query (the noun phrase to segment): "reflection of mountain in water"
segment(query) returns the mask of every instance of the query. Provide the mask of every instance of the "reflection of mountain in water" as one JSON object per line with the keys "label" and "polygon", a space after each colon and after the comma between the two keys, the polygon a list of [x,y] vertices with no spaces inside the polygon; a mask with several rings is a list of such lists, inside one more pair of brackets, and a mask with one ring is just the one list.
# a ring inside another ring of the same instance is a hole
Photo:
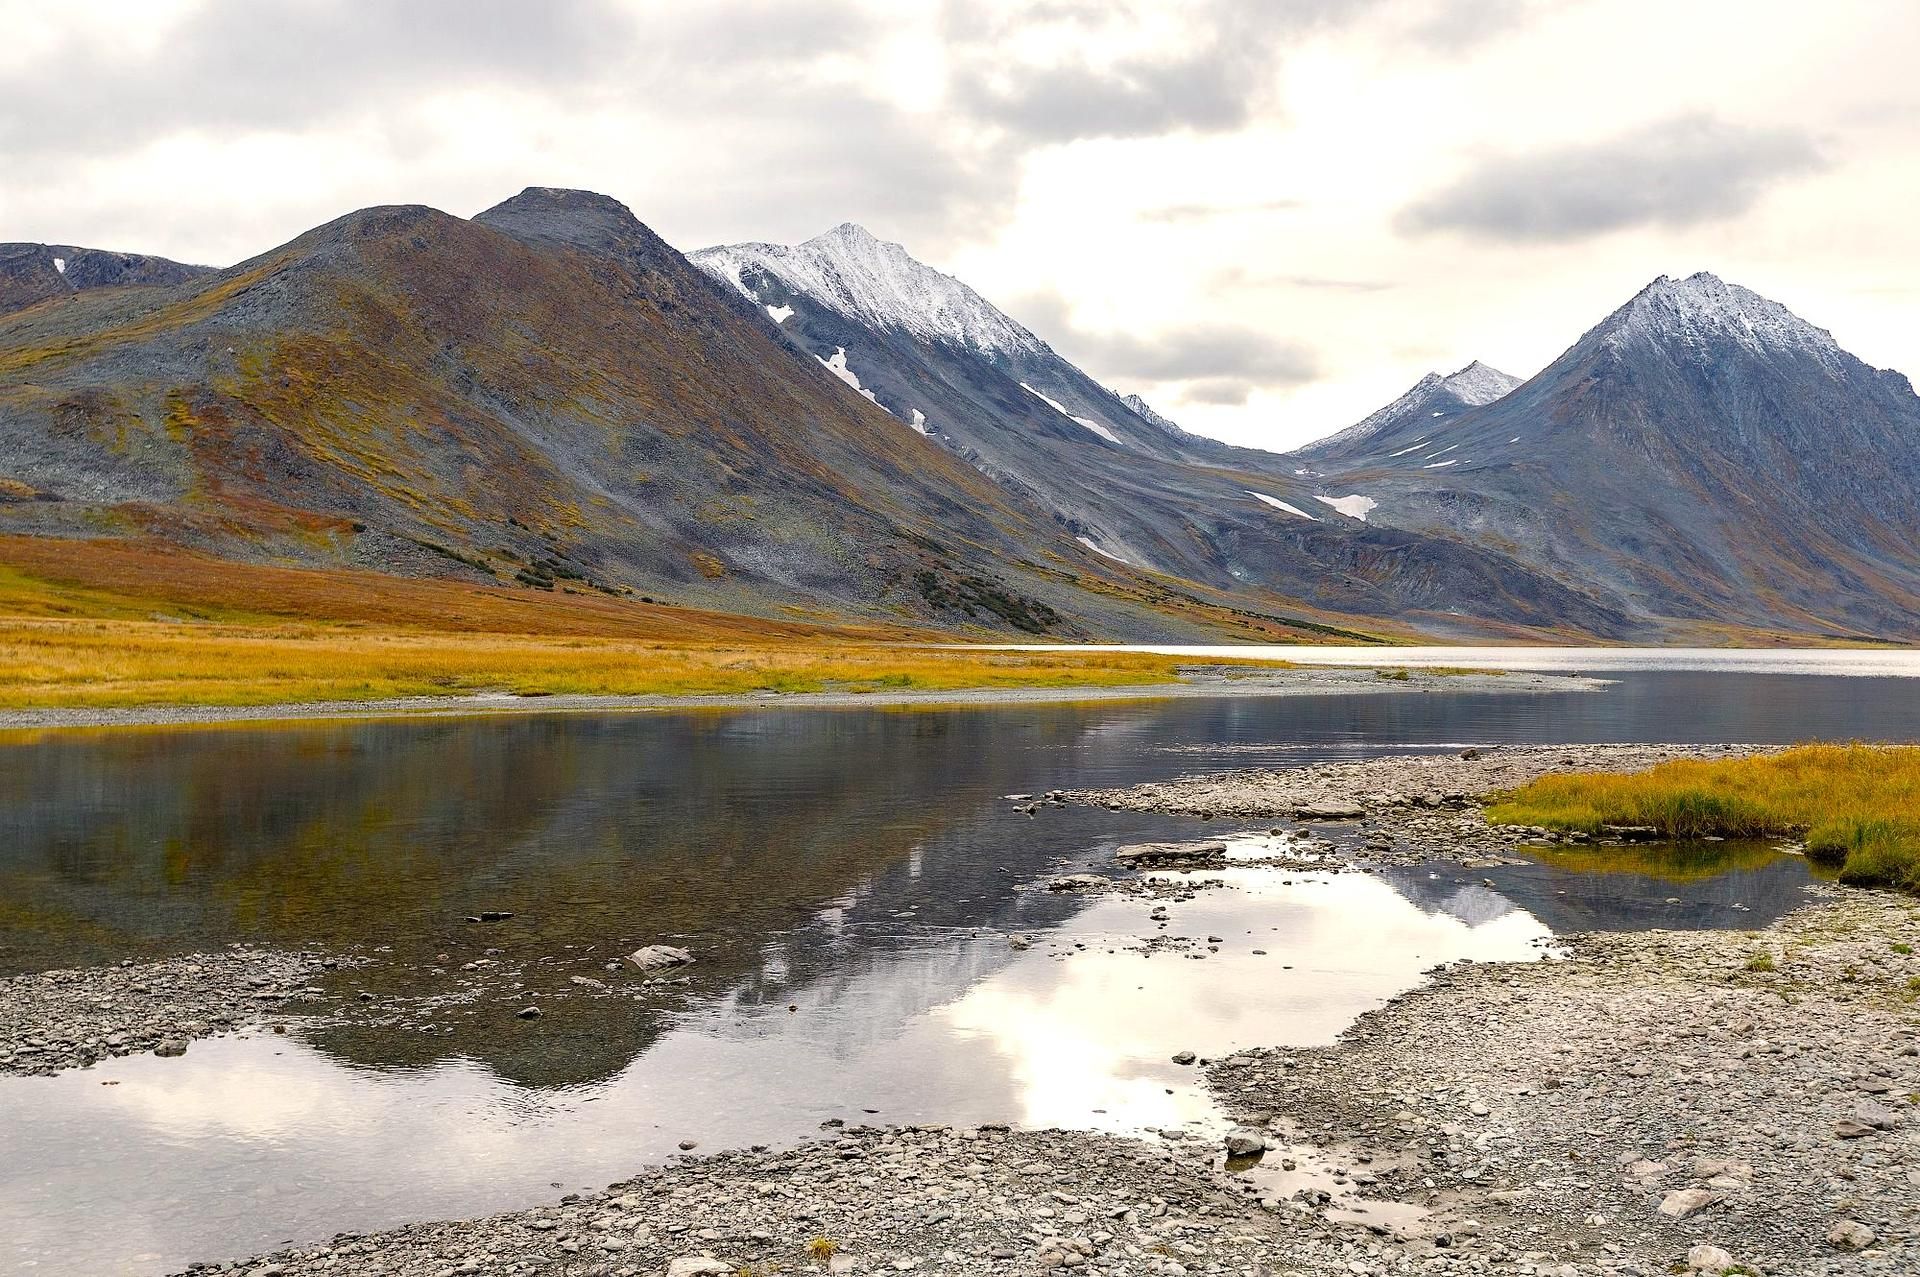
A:
{"label": "reflection of mountain in water", "polygon": [[1477,877],[1469,879],[1461,876],[1458,865],[1444,865],[1437,868],[1430,866],[1391,866],[1380,869],[1377,874],[1402,896],[1429,914],[1443,914],[1456,918],[1470,927],[1479,926],[1505,916],[1518,907],[1509,898]]}
{"label": "reflection of mountain in water", "polygon": [[[730,996],[780,998],[782,988],[833,978],[838,967],[923,944],[926,927],[1047,927],[1078,908],[1073,900],[1011,890],[1105,838],[1165,835],[1167,819],[1077,809],[1030,821],[998,797],[1070,765],[1102,710],[1061,707],[1023,714],[783,713],[309,725],[290,729],[60,736],[8,755],[0,791],[0,968],[70,965],[247,940],[277,944],[392,945],[391,962],[347,979],[384,1000],[421,991],[419,970],[446,952],[455,966],[489,946],[533,988],[568,993],[567,979],[640,944],[670,937],[699,951],[693,991],[738,986]],[[614,1073],[661,1032],[682,1001],[671,995],[647,1000],[555,998],[535,1030],[511,1019],[518,1006],[483,1004],[480,1022],[450,1038],[338,1027],[318,1037],[324,1047],[362,1064],[422,1066],[458,1052],[531,1084],[559,1085]],[[486,908],[513,912],[510,922],[474,927],[461,919]],[[841,933],[811,919],[840,900]],[[785,977],[763,976],[770,946]]]}
{"label": "reflection of mountain in water", "polygon": [[1536,851],[1537,862],[1470,871],[1446,864],[1382,869],[1379,875],[1425,911],[1449,913],[1472,925],[1521,908],[1558,933],[1659,928],[1678,929],[1764,925],[1805,902],[1804,888],[1811,877],[1804,858],[1780,854],[1761,844],[1727,843]]}
{"label": "reflection of mountain in water", "polygon": [[[1080,902],[1012,889],[1061,867],[1095,864],[1102,843],[1194,836],[1196,823],[1141,814],[1049,809],[1030,821],[998,797],[1009,792],[1120,784],[1243,763],[1235,747],[1257,744],[1299,762],[1397,751],[1411,743],[1534,739],[1673,739],[1675,722],[1714,722],[1726,738],[1765,738],[1738,706],[1825,704],[1836,721],[1873,722],[1869,680],[1769,680],[1719,676],[1634,676],[1607,693],[1543,697],[1479,695],[1258,698],[924,712],[809,711],[368,722],[241,729],[52,734],[0,750],[0,973],[250,942],[392,947],[391,963],[350,978],[382,999],[415,992],[439,952],[461,963],[489,946],[536,991],[568,992],[567,979],[637,945],[667,938],[699,951],[692,991],[741,1011],[851,984],[893,963],[916,965],[887,991],[901,1011],[937,1003],[982,974],[944,928],[1046,928],[1073,913]],[[1503,900],[1558,928],[1756,923],[1797,902],[1804,865],[1774,858],[1703,868],[1686,882],[1647,862],[1581,863],[1562,855],[1539,867],[1383,874],[1410,898],[1473,923],[1497,917]],[[375,1066],[427,1064],[458,1052],[525,1083],[546,1086],[608,1076],[654,1041],[684,1005],[677,993],[644,1002],[551,997],[537,1027],[511,1019],[521,1003],[491,1002],[453,1037],[333,1030],[322,1041],[343,1058]],[[513,912],[508,923],[468,926],[461,919],[487,909]],[[1797,736],[1824,721],[1798,714]]]}

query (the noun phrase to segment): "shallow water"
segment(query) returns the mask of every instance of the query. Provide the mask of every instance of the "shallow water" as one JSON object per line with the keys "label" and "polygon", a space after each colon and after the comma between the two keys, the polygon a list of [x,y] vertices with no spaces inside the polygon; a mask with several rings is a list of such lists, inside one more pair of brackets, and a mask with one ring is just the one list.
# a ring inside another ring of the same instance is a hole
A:
{"label": "shallow water", "polygon": [[[183,1059],[125,1059],[54,1079],[0,1079],[0,1272],[147,1273],[341,1230],[514,1207],[613,1179],[696,1139],[702,1150],[806,1138],[824,1121],[1008,1121],[1127,1130],[1215,1120],[1193,1071],[1170,1063],[1174,1051],[1321,1043],[1440,961],[1534,957],[1552,933],[1597,927],[1758,925],[1805,899],[1806,863],[1751,846],[1543,853],[1536,863],[1467,873],[1454,866],[1341,875],[1230,868],[1237,890],[1200,890],[1157,929],[1145,900],[1055,896],[1035,886],[1054,873],[1104,867],[1120,842],[1228,834],[1249,851],[1267,848],[1265,829],[1082,808],[1021,816],[1005,794],[1494,741],[1911,738],[1920,701],[1905,679],[1634,673],[1603,693],[1444,694],[1110,703],[937,711],[812,711],[311,724],[272,728],[38,734],[0,749],[0,970],[20,971],[247,942],[392,947],[383,968],[338,979],[384,999],[421,992],[437,953],[458,962],[493,947],[524,984],[436,1014],[436,1033],[316,1028],[195,1044]],[[656,939],[698,951],[687,990],[645,1000],[564,998],[569,975]],[[1155,934],[1191,937],[1189,952],[1138,952]],[[538,995],[548,1014],[530,1025],[512,1013]],[[497,925],[462,921],[483,908],[516,915]]]}
{"label": "shallow water", "polygon": [[[1278,656],[1299,664],[1359,667],[1396,666],[1588,674],[1694,672],[1829,677],[1920,678],[1920,652],[1906,649],[1762,649],[1694,648],[1451,646],[1411,646],[1401,647],[1313,645],[1090,645],[1105,650],[1175,654],[1209,659]],[[1015,645],[1025,650],[1043,650],[1042,645]]]}

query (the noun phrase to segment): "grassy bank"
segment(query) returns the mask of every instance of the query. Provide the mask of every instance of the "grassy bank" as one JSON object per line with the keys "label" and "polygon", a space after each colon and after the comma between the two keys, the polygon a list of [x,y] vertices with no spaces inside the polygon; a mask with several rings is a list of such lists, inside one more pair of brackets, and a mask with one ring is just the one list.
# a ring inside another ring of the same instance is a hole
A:
{"label": "grassy bank", "polygon": [[954,651],[871,643],[770,642],[641,642],[599,638],[417,632],[294,625],[262,626],[120,621],[56,621],[0,617],[0,708],[245,705],[502,692],[521,694],[680,695],[851,690],[1096,687],[1174,682],[1180,658],[1118,653],[1066,654]]}
{"label": "grassy bank", "polygon": [[1790,836],[1804,838],[1810,858],[1839,867],[1842,882],[1884,884],[1920,891],[1920,746],[1806,745],[1768,756],[1716,761],[1675,761],[1636,774],[1572,774],[1543,777],[1488,806],[1489,821],[1596,833],[1605,825],[1649,826],[1672,838]]}
{"label": "grassy bank", "polygon": [[751,617],[589,592],[546,593],[454,581],[226,562],[155,544],[0,537],[0,709],[253,705],[503,692],[527,695],[675,695],[1140,685],[1175,681],[1180,658],[1145,654],[969,651],[936,648],[939,637],[900,626],[836,624],[824,619]]}

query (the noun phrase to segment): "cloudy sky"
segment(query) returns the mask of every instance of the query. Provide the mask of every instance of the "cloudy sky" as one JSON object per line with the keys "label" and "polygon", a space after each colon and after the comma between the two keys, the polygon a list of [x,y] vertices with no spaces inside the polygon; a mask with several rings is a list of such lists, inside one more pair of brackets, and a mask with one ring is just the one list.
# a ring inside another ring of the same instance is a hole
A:
{"label": "cloudy sky", "polygon": [[1529,375],[1654,276],[1708,269],[1783,301],[1871,362],[1920,375],[1920,84],[1920,5],[1900,0],[1264,0],[926,0],[547,0],[0,0],[0,239],[69,242],[227,265],[359,205],[411,202],[468,215],[530,184],[584,186],[614,195],[680,248],[743,239],[794,241],[851,219],[967,280],[1118,390],[1138,391],[1189,427],[1240,442],[1287,447],[1352,422],[1422,374],[1477,359]]}

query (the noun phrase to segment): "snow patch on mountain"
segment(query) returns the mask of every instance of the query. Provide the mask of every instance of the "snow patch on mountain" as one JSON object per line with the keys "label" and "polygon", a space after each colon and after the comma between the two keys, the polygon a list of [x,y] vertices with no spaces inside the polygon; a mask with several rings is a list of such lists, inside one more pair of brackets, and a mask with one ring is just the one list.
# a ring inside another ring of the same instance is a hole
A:
{"label": "snow patch on mountain", "polygon": [[791,306],[777,306],[769,305],[765,307],[769,317],[777,324],[782,324],[795,313]]}
{"label": "snow patch on mountain", "polygon": [[910,409],[911,417],[909,424],[915,430],[924,435],[929,433],[926,424],[926,415],[916,407]]}
{"label": "snow patch on mountain", "polygon": [[1117,445],[1124,446],[1123,441],[1108,427],[1098,421],[1071,413],[1060,401],[1054,399],[1026,382],[1021,381],[1021,387],[1040,399],[1062,415],[1100,436]]}
{"label": "snow patch on mountain", "polygon": [[1478,407],[1496,401],[1520,385],[1522,380],[1475,360],[1463,368],[1441,379],[1441,384],[1465,404]]}
{"label": "snow patch on mountain", "polygon": [[848,366],[845,347],[837,347],[834,356],[827,358],[814,357],[838,378],[871,401],[877,402],[873,393],[864,387],[858,377]]}
{"label": "snow patch on mountain", "polygon": [[1133,566],[1130,561],[1115,553],[1104,548],[1087,536],[1082,535],[1075,538],[1079,543],[1092,552],[1114,561]]}
{"label": "snow patch on mountain", "polygon": [[1284,501],[1264,493],[1248,490],[1248,495],[1261,502],[1290,514],[1313,521],[1318,521],[1316,517]]}
{"label": "snow patch on mountain", "polygon": [[796,246],[758,243],[718,246],[691,253],[690,261],[754,299],[746,278],[758,271],[779,280],[791,293],[803,295],[841,314],[872,325],[900,329],[929,340],[965,346],[986,353],[1040,353],[1047,349],[1042,341],[959,280],[917,261],[899,244],[880,240],[858,225],[846,223]]}
{"label": "snow patch on mountain", "polygon": [[1377,507],[1378,503],[1375,499],[1357,494],[1342,497],[1330,497],[1316,495],[1315,499],[1343,514],[1361,521],[1366,521],[1368,513]]}

